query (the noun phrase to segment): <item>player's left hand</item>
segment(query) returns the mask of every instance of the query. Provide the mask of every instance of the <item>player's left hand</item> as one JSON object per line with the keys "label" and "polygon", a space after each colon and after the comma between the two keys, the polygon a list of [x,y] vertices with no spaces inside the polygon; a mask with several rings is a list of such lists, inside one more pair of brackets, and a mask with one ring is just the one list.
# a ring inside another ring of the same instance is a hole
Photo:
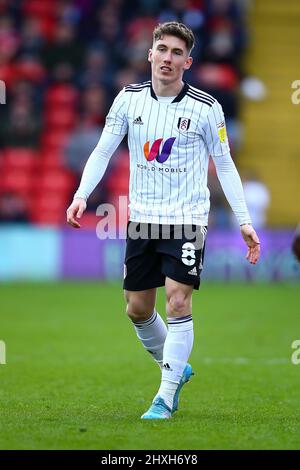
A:
{"label": "player's left hand", "polygon": [[241,233],[245,242],[248,247],[248,251],[246,257],[247,260],[252,264],[256,264],[259,259],[260,255],[260,242],[258,237],[253,227],[249,224],[245,224],[240,227]]}

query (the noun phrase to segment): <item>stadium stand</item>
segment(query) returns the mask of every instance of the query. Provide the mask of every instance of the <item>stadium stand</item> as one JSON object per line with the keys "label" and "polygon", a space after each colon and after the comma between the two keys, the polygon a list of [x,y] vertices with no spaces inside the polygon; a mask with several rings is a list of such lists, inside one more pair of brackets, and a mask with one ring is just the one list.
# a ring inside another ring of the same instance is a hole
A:
{"label": "stadium stand", "polygon": [[[23,198],[32,224],[64,225],[65,211],[78,184],[78,171],[69,165],[65,153],[70,137],[82,123],[100,131],[103,126],[108,109],[119,88],[130,81],[137,82],[149,79],[149,65],[146,60],[153,26],[159,22],[172,20],[183,21],[193,29],[197,42],[194,52],[194,66],[185,77],[187,81],[212,93],[222,104],[225,112],[233,154],[238,148],[240,138],[238,114],[239,102],[237,90],[242,73],[241,60],[246,44],[245,13],[244,2],[233,0],[193,0],[137,1],[128,3],[123,0],[114,1],[78,0],[71,1],[59,0],[37,0],[11,1],[3,0],[0,7],[0,78],[7,86],[7,104],[0,107],[0,194],[11,193]],[[120,147],[118,158],[113,158],[102,184],[102,190],[96,190],[90,205],[92,211],[101,201],[115,202],[119,194],[128,195],[129,163],[125,145]],[[211,175],[212,198],[214,198],[216,177],[212,168]],[[222,202],[220,207],[216,209],[226,214],[226,210]],[[222,224],[230,223],[224,216]]]}

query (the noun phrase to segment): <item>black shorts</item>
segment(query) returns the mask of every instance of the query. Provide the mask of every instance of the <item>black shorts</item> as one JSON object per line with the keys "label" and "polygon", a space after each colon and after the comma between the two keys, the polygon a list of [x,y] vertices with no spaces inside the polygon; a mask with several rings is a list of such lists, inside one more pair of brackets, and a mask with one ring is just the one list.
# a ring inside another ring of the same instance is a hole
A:
{"label": "black shorts", "polygon": [[200,281],[200,273],[202,272],[207,227],[196,225],[166,225],[129,222],[127,228],[127,237],[124,270],[124,279],[123,288],[130,291],[139,291],[159,287],[165,285],[165,278],[168,277],[178,282],[189,285],[193,285],[195,289],[199,289]]}

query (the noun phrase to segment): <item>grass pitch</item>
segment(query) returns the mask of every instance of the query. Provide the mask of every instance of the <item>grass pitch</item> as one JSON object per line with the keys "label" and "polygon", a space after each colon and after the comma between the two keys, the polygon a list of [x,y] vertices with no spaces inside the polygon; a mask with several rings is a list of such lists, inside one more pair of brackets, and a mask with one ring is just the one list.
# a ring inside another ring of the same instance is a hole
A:
{"label": "grass pitch", "polygon": [[[293,365],[291,361],[293,340],[300,339],[300,288],[295,285],[215,285],[204,283],[199,292],[194,294],[193,305],[195,332],[195,344],[190,361],[196,374],[182,390],[179,410],[172,419],[165,422],[145,422],[138,418],[148,408],[159,384],[160,374],[158,368],[136,339],[134,331],[125,315],[121,286],[114,284],[76,283],[56,284],[9,284],[0,286],[0,339],[6,343],[6,364],[0,366],[0,449],[270,449],[300,449],[300,426],[299,399],[300,365]],[[158,310],[164,315],[164,292],[161,288],[158,298]]]}

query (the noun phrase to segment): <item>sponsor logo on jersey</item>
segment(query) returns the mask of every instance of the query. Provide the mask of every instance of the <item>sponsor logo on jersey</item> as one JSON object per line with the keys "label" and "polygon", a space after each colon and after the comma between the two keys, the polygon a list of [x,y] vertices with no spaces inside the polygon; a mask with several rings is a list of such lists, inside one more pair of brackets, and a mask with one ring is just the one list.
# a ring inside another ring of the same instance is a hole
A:
{"label": "sponsor logo on jersey", "polygon": [[191,120],[187,118],[184,117],[180,117],[178,120],[177,126],[179,130],[183,131],[183,132],[188,130],[189,129]]}
{"label": "sponsor logo on jersey", "polygon": [[227,136],[225,124],[225,122],[223,121],[217,125],[219,137],[221,142],[223,143],[226,142]]}
{"label": "sponsor logo on jersey", "polygon": [[147,141],[144,145],[144,154],[147,161],[153,161],[155,158],[157,162],[162,163],[163,163],[169,158],[173,144],[176,139],[176,137],[171,137],[164,142],[161,152],[159,152],[160,146],[163,140],[162,138],[155,140],[151,147],[150,151],[149,152],[150,141]]}

